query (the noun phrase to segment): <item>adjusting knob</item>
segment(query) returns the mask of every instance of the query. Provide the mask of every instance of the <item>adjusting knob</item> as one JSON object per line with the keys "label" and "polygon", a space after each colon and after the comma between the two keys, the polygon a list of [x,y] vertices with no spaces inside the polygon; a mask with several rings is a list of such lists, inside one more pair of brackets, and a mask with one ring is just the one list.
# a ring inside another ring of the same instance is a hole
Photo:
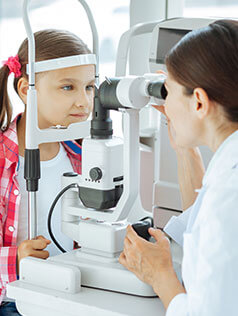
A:
{"label": "adjusting knob", "polygon": [[97,181],[101,179],[102,177],[102,171],[99,167],[95,167],[91,169],[89,173],[90,177],[92,180],[93,181]]}

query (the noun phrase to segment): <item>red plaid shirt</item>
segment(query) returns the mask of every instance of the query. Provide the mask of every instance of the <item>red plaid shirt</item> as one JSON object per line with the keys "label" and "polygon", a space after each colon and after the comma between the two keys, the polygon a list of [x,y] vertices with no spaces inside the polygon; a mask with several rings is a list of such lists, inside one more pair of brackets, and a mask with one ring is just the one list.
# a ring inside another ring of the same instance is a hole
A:
{"label": "red plaid shirt", "polygon": [[[17,240],[18,222],[19,218],[19,209],[21,197],[19,187],[16,178],[19,160],[18,153],[18,144],[16,127],[18,115],[6,131],[0,133],[0,305],[6,293],[6,284],[17,279],[16,270],[16,266],[17,248],[16,244]],[[75,141],[62,143],[72,164],[74,171],[81,174],[81,146]]]}

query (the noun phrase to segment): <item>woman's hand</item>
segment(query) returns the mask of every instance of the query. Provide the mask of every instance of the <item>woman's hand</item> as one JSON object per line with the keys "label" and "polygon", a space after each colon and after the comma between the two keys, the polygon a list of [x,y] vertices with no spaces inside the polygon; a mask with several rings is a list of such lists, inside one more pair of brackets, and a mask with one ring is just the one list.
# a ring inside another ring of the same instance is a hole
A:
{"label": "woman's hand", "polygon": [[20,260],[26,257],[30,256],[38,258],[47,259],[49,256],[49,252],[45,250],[44,249],[52,242],[41,235],[31,240],[26,240],[22,241],[18,247],[17,256],[17,272],[18,274]]}
{"label": "woman's hand", "polygon": [[171,146],[175,151],[178,151],[182,149],[182,148],[177,145],[176,142],[175,131],[167,115],[166,116],[165,107],[164,105],[153,105],[154,108],[160,112],[166,117],[168,125],[168,133]]}
{"label": "woman's hand", "polygon": [[119,258],[119,262],[132,272],[136,274],[139,279],[149,284],[153,287],[155,282],[160,282],[160,275],[169,270],[173,269],[171,256],[170,249],[170,245],[168,239],[162,231],[150,228],[149,231],[150,235],[155,238],[156,242],[155,243],[149,242],[142,238],[137,235],[132,226],[127,226],[127,234],[124,241],[124,249]]}
{"label": "woman's hand", "polygon": [[[168,133],[171,147],[175,150],[177,156],[178,176],[179,183],[182,201],[183,210],[188,209],[195,201],[197,196],[196,189],[200,189],[202,185],[202,181],[205,171],[205,170],[201,154],[199,148],[186,148],[179,146],[176,142],[176,133],[169,118],[166,114],[165,107],[164,105],[154,105],[153,107],[162,113],[166,117],[168,125]],[[167,75],[161,71],[157,72]]]}
{"label": "woman's hand", "polygon": [[125,267],[132,272],[142,281],[149,284],[153,287],[154,291],[160,298],[166,309],[173,298],[178,294],[185,293],[185,290],[179,281],[173,268],[169,242],[164,233],[159,230],[150,228],[149,233],[157,241],[154,243],[149,242],[138,236],[131,226],[128,226],[124,244],[124,249],[119,258],[119,262]]}
{"label": "woman's hand", "polygon": [[[176,151],[181,149],[180,148],[176,143],[176,140],[175,135],[176,137],[175,131],[167,115],[166,116],[165,107],[164,105],[154,105],[153,107],[160,112],[166,117],[168,125],[168,130],[171,147]],[[158,74],[162,74],[167,77],[167,73],[161,70],[157,71]]]}

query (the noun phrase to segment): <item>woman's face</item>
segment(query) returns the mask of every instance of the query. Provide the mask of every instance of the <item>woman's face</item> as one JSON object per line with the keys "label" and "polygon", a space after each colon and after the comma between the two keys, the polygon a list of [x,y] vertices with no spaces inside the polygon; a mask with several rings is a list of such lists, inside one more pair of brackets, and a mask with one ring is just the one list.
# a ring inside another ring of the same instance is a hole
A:
{"label": "woman's face", "polygon": [[200,140],[202,129],[202,123],[198,116],[196,111],[197,103],[193,95],[185,95],[185,88],[174,80],[172,76],[168,72],[168,75],[165,84],[168,93],[165,102],[165,113],[170,121],[172,135],[178,147],[184,147],[188,148],[193,147],[200,145]]}
{"label": "woman's face", "polygon": [[69,124],[87,120],[92,110],[93,106],[95,75],[95,65],[83,65],[51,71],[50,71],[40,75],[36,83],[37,96],[38,100],[38,119],[40,128],[47,128],[56,125],[68,126]]}

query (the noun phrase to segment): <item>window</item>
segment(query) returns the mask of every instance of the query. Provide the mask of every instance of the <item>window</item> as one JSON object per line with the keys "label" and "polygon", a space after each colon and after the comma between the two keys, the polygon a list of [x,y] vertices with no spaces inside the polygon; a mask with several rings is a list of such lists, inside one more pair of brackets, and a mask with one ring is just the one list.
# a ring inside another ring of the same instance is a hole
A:
{"label": "window", "polygon": [[238,18],[238,4],[237,0],[199,0],[200,1],[192,0],[184,0],[184,16],[191,17],[229,17]]}

